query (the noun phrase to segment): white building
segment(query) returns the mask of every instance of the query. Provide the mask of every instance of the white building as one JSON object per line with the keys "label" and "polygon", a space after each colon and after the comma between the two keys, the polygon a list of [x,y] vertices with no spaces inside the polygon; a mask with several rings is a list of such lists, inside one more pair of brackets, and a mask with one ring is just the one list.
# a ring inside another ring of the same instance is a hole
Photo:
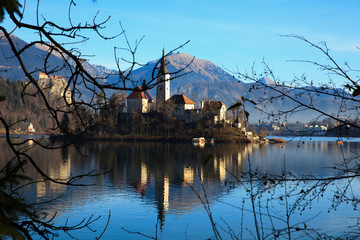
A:
{"label": "white building", "polygon": [[187,122],[192,122],[195,117],[193,113],[193,111],[195,107],[195,103],[184,95],[174,95],[166,102],[169,104],[174,104],[173,115],[179,120],[183,120]]}
{"label": "white building", "polygon": [[145,113],[150,112],[153,108],[154,104],[154,100],[149,91],[143,91],[141,87],[136,87],[136,89],[126,98],[127,100],[127,111],[128,113],[132,112]]}
{"label": "white building", "polygon": [[159,111],[164,103],[170,98],[170,75],[167,69],[167,65],[165,57],[165,52],[163,48],[163,53],[162,58],[160,61],[160,66],[157,77],[156,94],[156,109]]}

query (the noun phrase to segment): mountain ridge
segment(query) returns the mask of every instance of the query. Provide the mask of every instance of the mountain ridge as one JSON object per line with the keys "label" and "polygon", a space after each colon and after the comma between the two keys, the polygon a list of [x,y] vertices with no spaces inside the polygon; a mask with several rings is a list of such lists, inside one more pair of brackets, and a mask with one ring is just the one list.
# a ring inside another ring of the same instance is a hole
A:
{"label": "mountain ridge", "polygon": [[[31,46],[22,53],[22,58],[25,65],[29,72],[37,79],[39,72],[42,72],[44,68],[44,59],[47,58],[47,64],[46,69],[50,74],[53,70],[55,75],[60,75],[66,78],[70,77],[70,69],[64,62],[59,52],[53,51],[49,56],[49,47],[38,43],[32,46]],[[21,71],[19,71],[21,67],[18,61],[15,57],[8,42],[3,33],[0,33],[0,76],[5,79],[16,80],[26,80],[25,74]],[[84,68],[94,77],[104,77],[108,74],[117,72],[101,65],[91,64],[86,60],[83,64]],[[14,35],[10,35],[17,49],[24,47],[27,43],[21,39]]]}
{"label": "mountain ridge", "polygon": [[[179,52],[166,56],[167,66],[170,73],[179,72],[173,76],[170,84],[171,94],[184,94],[192,100],[198,103],[202,100],[207,99],[219,100],[225,103],[227,107],[237,102],[243,96],[257,102],[265,96],[274,96],[274,92],[270,92],[262,89],[262,86],[273,85],[274,81],[266,77],[254,83],[244,83],[210,61],[202,59],[197,59],[187,53]],[[25,78],[24,73],[19,69],[19,65],[5,38],[0,38],[0,70],[7,70],[0,72],[0,76],[5,79],[17,80],[21,80]],[[43,57],[48,54],[45,46],[32,46],[23,53],[24,62],[29,71],[33,71],[34,77],[36,78],[40,68],[44,63]],[[145,66],[136,69],[132,72],[131,76],[135,86],[140,85],[144,79],[148,82],[152,79],[151,75],[155,66],[159,59],[148,62]],[[313,102],[316,106],[329,112],[335,113],[339,111],[339,101],[325,95],[315,98]],[[287,99],[278,99],[264,106],[259,106],[263,111],[276,113],[280,110],[286,110],[294,107],[294,103]],[[116,74],[117,72],[100,65],[91,64],[84,61],[84,67],[94,76],[105,76],[110,73]],[[60,69],[56,74],[60,74],[66,78],[69,73],[69,69],[58,67],[63,65],[63,60],[54,54],[49,55],[49,64],[48,69]],[[315,118],[320,114],[308,111],[306,114],[301,113],[293,115],[292,120],[307,121]],[[250,105],[246,109],[251,112],[250,117],[250,121],[254,122],[268,116],[262,115],[254,106]],[[11,36],[19,47],[24,46],[26,43],[15,36]],[[155,87],[149,91],[154,97],[156,94]],[[293,97],[297,94],[295,89],[289,92]],[[300,100],[309,101],[305,96]],[[185,76],[179,76],[185,73]],[[189,64],[193,59],[193,63]],[[115,74],[112,78],[116,78]]]}

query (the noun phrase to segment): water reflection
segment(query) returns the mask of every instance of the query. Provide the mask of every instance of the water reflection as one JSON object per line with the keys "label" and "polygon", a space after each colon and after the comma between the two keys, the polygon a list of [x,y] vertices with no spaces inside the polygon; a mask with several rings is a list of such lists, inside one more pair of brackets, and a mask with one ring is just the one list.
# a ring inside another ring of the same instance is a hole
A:
{"label": "water reflection", "polygon": [[[327,168],[342,161],[342,155],[358,154],[359,143],[346,143],[342,148],[331,142],[296,142],[281,146],[279,145],[243,144],[216,144],[212,146],[207,145],[200,147],[189,144],[135,143],[96,142],[89,142],[79,146],[80,152],[72,147],[50,151],[36,148],[30,150],[30,153],[44,172],[54,179],[66,179],[77,174],[82,174],[94,170],[99,173],[111,170],[109,173],[91,178],[82,179],[81,183],[96,184],[86,187],[72,187],[44,182],[39,182],[28,187],[24,194],[29,201],[39,203],[44,202],[62,195],[62,197],[48,205],[46,210],[51,213],[60,212],[100,199],[108,198],[122,194],[126,197],[136,196],[142,199],[145,205],[155,206],[161,229],[165,227],[166,215],[179,215],[188,214],[194,209],[201,208],[201,204],[197,196],[187,184],[191,184],[197,192],[201,194],[203,186],[210,202],[220,198],[231,191],[226,183],[240,179],[242,174],[251,167],[260,171],[278,173],[284,168],[284,163],[286,159],[286,169],[295,173],[310,173],[320,176],[332,175],[334,170]],[[2,152],[0,162],[2,167],[12,154],[0,138],[0,147]],[[35,181],[42,178],[29,166],[26,170]],[[206,160],[209,154],[213,156],[207,163]]]}
{"label": "water reflection", "polygon": [[[161,224],[165,221],[165,213],[172,212],[180,214],[184,210],[188,210],[193,207],[200,204],[198,199],[187,184],[192,184],[197,191],[201,191],[201,184],[205,187],[208,197],[212,198],[221,196],[227,189],[224,184],[225,181],[232,179],[232,181],[234,176],[239,177],[243,169],[242,162],[242,157],[238,150],[238,145],[214,148],[211,147],[197,148],[189,144],[149,144],[151,143],[135,144],[96,143],[88,146],[89,157],[98,159],[98,171],[104,171],[108,169],[113,169],[110,173],[104,176],[104,183],[111,184],[111,188],[118,189],[120,188],[126,191],[133,189],[136,193],[141,195],[148,202],[152,202],[156,204],[158,209],[158,214]],[[204,162],[210,152],[215,157],[205,165]],[[227,174],[227,171],[232,172],[233,176]],[[245,145],[241,148],[245,149]],[[236,157],[236,161],[232,160]]]}

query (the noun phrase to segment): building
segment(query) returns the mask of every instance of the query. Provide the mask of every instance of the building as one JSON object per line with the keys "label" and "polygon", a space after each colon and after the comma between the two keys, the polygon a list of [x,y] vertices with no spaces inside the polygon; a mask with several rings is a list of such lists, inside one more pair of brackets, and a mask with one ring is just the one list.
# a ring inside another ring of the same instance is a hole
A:
{"label": "building", "polygon": [[28,133],[35,133],[35,129],[32,123],[30,122],[25,122],[25,128]]}
{"label": "building", "polygon": [[207,101],[201,103],[203,112],[203,117],[206,118],[207,118],[215,123],[220,123],[226,120],[226,113],[227,109],[224,103],[220,101]]}
{"label": "building", "polygon": [[160,61],[160,66],[157,77],[156,94],[156,108],[159,112],[160,111],[162,106],[170,97],[170,75],[167,69],[167,65],[165,57],[165,52],[163,48],[163,53],[162,57]]}
{"label": "building", "polygon": [[168,104],[173,104],[174,106],[173,112],[173,116],[177,118],[178,120],[182,120],[188,123],[193,121],[194,118],[193,113],[195,106],[196,103],[188,98],[184,95],[174,95],[169,99],[167,101]]}
{"label": "building", "polygon": [[46,95],[47,93],[47,97],[54,96],[59,96],[64,97],[65,95],[65,98],[68,104],[72,103],[71,96],[71,88],[63,77],[59,75],[48,75],[44,73],[40,72],[39,75],[38,86],[43,90]]}
{"label": "building", "polygon": [[[224,123],[226,120],[226,113],[227,109],[224,103],[220,101],[210,101],[202,102],[200,109],[195,109],[195,105],[196,103],[184,95],[180,94],[170,97],[170,76],[167,65],[164,48],[163,51],[162,56],[157,65],[160,64],[156,79],[156,112],[158,113],[153,112],[152,116],[158,115],[163,117],[164,115],[169,116],[171,115],[178,120],[190,123],[202,120],[209,120],[213,123]],[[143,113],[147,113],[153,110],[154,103],[154,99],[148,91],[143,91],[141,87],[137,87],[127,98],[127,113],[134,112]],[[240,123],[236,126],[241,127]]]}
{"label": "building", "polygon": [[141,87],[136,87],[134,91],[129,95],[128,95],[126,99],[127,101],[127,111],[128,113],[133,112],[143,113],[147,113],[153,110],[154,104],[154,100],[152,96],[148,90],[144,91],[143,91]]}

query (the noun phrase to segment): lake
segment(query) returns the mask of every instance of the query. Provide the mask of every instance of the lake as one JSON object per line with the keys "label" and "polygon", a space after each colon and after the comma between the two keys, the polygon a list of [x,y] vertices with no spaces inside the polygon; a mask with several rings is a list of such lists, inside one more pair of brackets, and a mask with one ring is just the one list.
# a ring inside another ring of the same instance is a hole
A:
{"label": "lake", "polygon": [[[351,167],[360,155],[360,144],[358,140],[345,141],[344,145],[337,145],[334,138],[314,138],[312,139],[294,139],[286,144],[232,144],[218,143],[201,146],[175,143],[123,143],[99,141],[88,142],[79,146],[78,150],[72,147],[50,151],[36,148],[30,150],[31,155],[36,159],[38,164],[50,177],[63,179],[95,170],[98,173],[108,173],[82,179],[81,183],[90,184],[85,187],[71,187],[41,182],[31,185],[24,190],[24,197],[30,202],[42,203],[57,198],[57,199],[41,206],[47,213],[56,214],[55,223],[60,224],[77,224],[85,218],[102,216],[90,226],[96,233],[86,228],[72,232],[72,236],[82,239],[93,239],[102,233],[110,215],[110,221],[102,239],[149,239],[143,235],[160,239],[215,239],[215,235],[207,210],[210,214],[218,232],[222,239],[240,239],[273,238],[277,235],[284,239],[288,239],[287,230],[291,229],[293,237],[304,239],[324,233],[335,236],[339,236],[350,231],[349,227],[355,225],[359,214],[352,202],[341,196],[342,202],[336,201],[339,190],[347,189],[346,196],[359,196],[359,178],[324,181],[318,180],[338,175],[340,171],[332,167]],[[5,143],[4,139],[0,139],[1,155],[0,161],[3,165],[11,154]],[[33,168],[24,169],[36,180],[41,180]],[[295,179],[277,184],[273,179],[283,177]],[[68,235],[59,233],[59,239],[69,239]],[[308,181],[296,181],[305,175]]]}

